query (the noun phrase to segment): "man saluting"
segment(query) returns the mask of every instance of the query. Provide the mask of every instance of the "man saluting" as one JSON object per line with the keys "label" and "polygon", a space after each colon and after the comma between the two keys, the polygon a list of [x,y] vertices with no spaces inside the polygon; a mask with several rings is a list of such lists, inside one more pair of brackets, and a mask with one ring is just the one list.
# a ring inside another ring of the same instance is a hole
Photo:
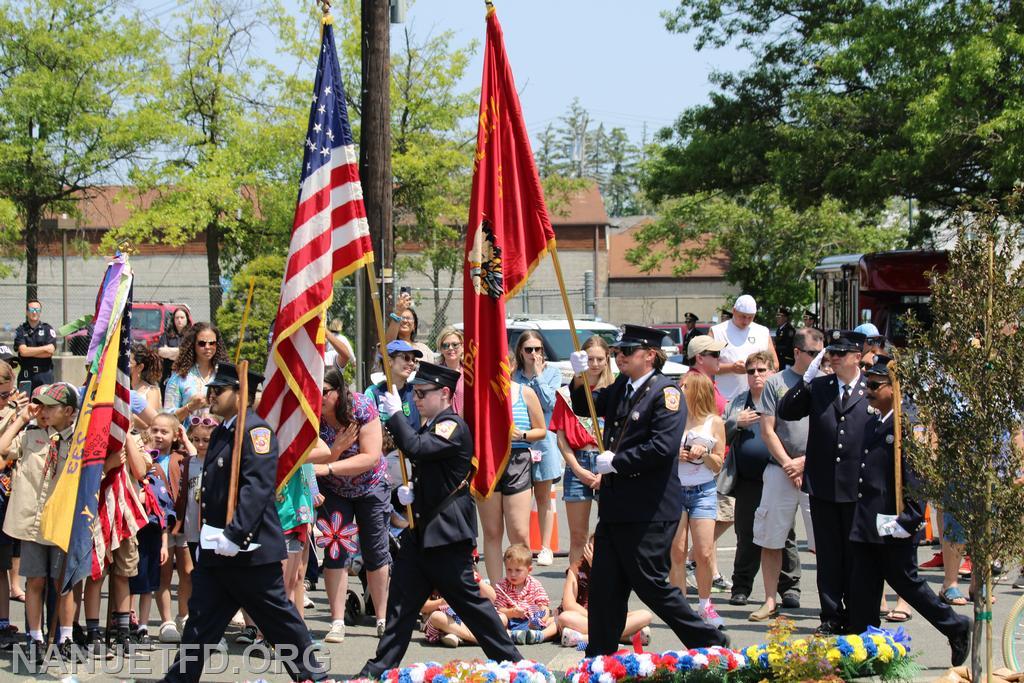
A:
{"label": "man saluting", "polygon": [[408,422],[402,412],[402,401],[394,387],[380,398],[382,410],[391,416],[385,424],[398,447],[413,464],[411,484],[399,488],[400,503],[412,505],[415,528],[404,532],[390,582],[385,633],[378,645],[375,656],[362,667],[359,677],[379,677],[385,670],[398,666],[408,647],[421,607],[435,588],[471,631],[489,659],[518,662],[522,657],[511,641],[493,605],[482,597],[473,576],[472,552],[477,536],[476,508],[469,491],[469,482],[473,474],[473,439],[467,425],[449,406],[460,375],[456,370],[421,361],[414,380],[413,399],[424,423],[417,431]]}
{"label": "man saluting", "polygon": [[[688,648],[729,644],[728,635],[705,623],[692,611],[679,589],[669,583],[670,549],[682,510],[682,489],[676,472],[679,449],[686,421],[686,408],[679,387],[659,371],[666,359],[659,347],[664,334],[658,330],[628,324],[613,350],[620,375],[612,385],[592,393],[598,415],[606,418],[605,451],[597,457],[596,471],[602,475],[590,587],[588,657],[615,653],[625,622],[629,594],[633,590],[676,634]],[[572,385],[572,408],[577,415],[589,415],[582,373],[586,370],[587,352],[575,352],[570,359],[576,376]]]}
{"label": "man saluting", "polygon": [[[219,642],[230,620],[240,607],[244,608],[278,653],[293,680],[323,680],[327,675],[315,656],[309,632],[285,593],[281,562],[286,558],[284,537],[274,502],[278,452],[276,439],[268,424],[253,411],[246,412],[238,485],[237,506],[230,524],[226,519],[235,432],[241,397],[236,366],[221,362],[206,389],[211,412],[225,420],[212,433],[200,485],[202,525],[222,530],[211,538],[214,547],[200,549],[193,574],[189,613],[176,660],[165,676],[166,681],[199,681],[209,650]],[[250,403],[263,376],[250,372],[248,376]]]}

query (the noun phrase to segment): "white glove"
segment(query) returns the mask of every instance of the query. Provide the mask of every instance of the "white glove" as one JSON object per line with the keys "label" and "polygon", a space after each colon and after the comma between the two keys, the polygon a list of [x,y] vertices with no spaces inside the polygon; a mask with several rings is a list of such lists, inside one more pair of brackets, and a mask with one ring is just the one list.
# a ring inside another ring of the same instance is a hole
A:
{"label": "white glove", "polygon": [[578,351],[571,353],[569,358],[572,369],[575,374],[584,373],[588,368],[588,357],[586,351]]}
{"label": "white glove", "polygon": [[399,502],[403,505],[411,505],[415,498],[413,487],[413,482],[411,482],[407,485],[398,486],[397,493]]}
{"label": "white glove", "polygon": [[398,393],[395,385],[392,385],[391,391],[385,393],[380,396],[380,404],[381,410],[390,416],[403,413],[403,403]]}
{"label": "white glove", "polygon": [[882,535],[887,535],[897,539],[909,538],[912,535],[896,521],[892,520],[885,523],[882,527]]}
{"label": "white glove", "polygon": [[606,450],[597,456],[595,468],[598,474],[603,474],[616,473],[617,471],[612,464],[612,461],[615,456],[615,453]]}
{"label": "white glove", "polygon": [[807,370],[804,374],[803,377],[804,382],[809,384],[812,380],[818,376],[820,366],[823,358],[826,352],[824,347],[811,362]]}
{"label": "white glove", "polygon": [[218,534],[212,538],[216,543],[215,554],[230,557],[237,555],[240,550],[240,547],[222,534]]}

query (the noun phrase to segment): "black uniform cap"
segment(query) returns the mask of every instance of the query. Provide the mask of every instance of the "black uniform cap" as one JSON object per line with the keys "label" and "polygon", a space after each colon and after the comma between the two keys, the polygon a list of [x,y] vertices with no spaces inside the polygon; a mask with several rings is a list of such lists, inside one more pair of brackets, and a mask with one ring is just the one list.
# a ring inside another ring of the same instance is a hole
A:
{"label": "black uniform cap", "polygon": [[697,315],[691,312],[690,313],[686,313],[684,317],[687,322],[698,323],[699,319]]}
{"label": "black uniform cap", "polygon": [[444,366],[424,361],[420,361],[417,368],[415,376],[410,382],[410,384],[433,384],[441,387],[445,387],[454,392],[455,388],[460,376],[459,372],[451,369]]}
{"label": "black uniform cap", "polygon": [[881,376],[889,378],[889,371],[888,364],[893,360],[888,356],[880,354],[875,356],[875,360],[873,365],[865,370],[863,374],[868,375]]}
{"label": "black uniform cap", "polygon": [[826,351],[847,351],[862,352],[866,338],[864,334],[848,330],[830,330],[826,338],[828,342]]}
{"label": "black uniform cap", "polygon": [[618,347],[643,346],[649,348],[656,349],[660,349],[662,339],[666,336],[664,331],[636,325],[626,324],[623,329],[623,333],[620,339],[611,346]]}
{"label": "black uniform cap", "polygon": [[[235,365],[230,363],[222,362],[217,365],[217,367],[214,378],[207,385],[207,387],[236,387],[240,386],[237,369]],[[250,388],[254,388],[263,382],[264,378],[261,374],[250,371],[247,374]]]}

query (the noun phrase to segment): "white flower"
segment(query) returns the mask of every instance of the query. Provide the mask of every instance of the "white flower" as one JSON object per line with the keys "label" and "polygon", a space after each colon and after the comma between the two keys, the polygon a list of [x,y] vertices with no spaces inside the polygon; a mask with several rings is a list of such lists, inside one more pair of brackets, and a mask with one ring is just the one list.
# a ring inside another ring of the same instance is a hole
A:
{"label": "white flower", "polygon": [[599,683],[615,683],[615,678],[609,673],[602,673],[598,679]]}
{"label": "white flower", "polygon": [[410,680],[414,683],[422,683],[426,669],[423,665],[417,665],[409,669],[409,676]]}
{"label": "white flower", "polygon": [[706,655],[699,653],[695,653],[693,657],[694,664],[696,668],[700,668],[702,669],[708,667],[708,659]]}
{"label": "white flower", "polygon": [[604,660],[603,656],[599,656],[594,658],[591,669],[593,673],[599,674],[604,672]]}
{"label": "white flower", "polygon": [[643,677],[651,675],[656,668],[649,655],[641,655],[637,658],[639,659],[638,674]]}

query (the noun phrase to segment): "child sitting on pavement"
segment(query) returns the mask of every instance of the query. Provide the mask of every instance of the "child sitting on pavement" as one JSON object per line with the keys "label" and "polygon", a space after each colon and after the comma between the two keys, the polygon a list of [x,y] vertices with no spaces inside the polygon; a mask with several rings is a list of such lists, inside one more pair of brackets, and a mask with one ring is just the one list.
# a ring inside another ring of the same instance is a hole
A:
{"label": "child sitting on pavement", "polygon": [[557,634],[557,625],[550,611],[550,601],[545,590],[539,581],[532,576],[532,554],[529,548],[522,544],[515,544],[507,548],[503,556],[505,572],[505,578],[495,586],[496,597],[495,604],[500,614],[507,618],[510,637],[517,644],[535,644],[554,638]]}
{"label": "child sitting on pavement", "polygon": [[[565,647],[577,647],[582,643],[586,643],[588,632],[588,611],[589,587],[593,553],[593,535],[584,547],[582,558],[567,570],[561,606],[556,619],[558,628],[561,632],[561,644]],[[651,637],[649,625],[653,617],[649,611],[641,609],[627,612],[625,625],[621,638],[622,642],[629,642],[633,635],[640,631],[640,644],[644,646],[649,644]]]}
{"label": "child sitting on pavement", "polygon": [[[457,647],[464,642],[472,644],[478,643],[473,634],[451,607],[436,593],[429,598],[420,612],[425,617],[424,630],[426,641],[434,644],[439,642],[444,646],[453,648]],[[474,569],[474,579],[478,584],[482,596],[494,604],[496,598],[496,592],[490,584],[482,581],[482,577]],[[503,622],[507,621],[504,615],[499,614]],[[476,553],[474,549],[474,561],[476,561]]]}

